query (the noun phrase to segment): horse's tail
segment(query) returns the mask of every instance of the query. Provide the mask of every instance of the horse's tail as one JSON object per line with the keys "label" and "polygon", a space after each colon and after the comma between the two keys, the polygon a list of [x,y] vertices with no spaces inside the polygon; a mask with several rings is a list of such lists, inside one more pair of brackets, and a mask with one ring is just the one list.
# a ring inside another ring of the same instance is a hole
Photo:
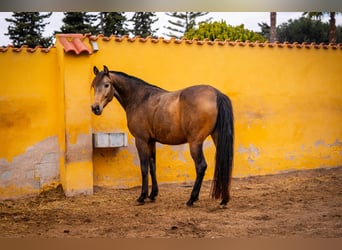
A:
{"label": "horse's tail", "polygon": [[225,95],[218,91],[217,98],[217,102],[218,114],[216,124],[215,132],[217,133],[216,156],[216,162],[215,167],[214,178],[211,193],[212,198],[217,199],[222,198],[222,202],[224,206],[230,199],[230,192],[232,172],[233,165],[234,143],[234,119],[232,105],[230,99]]}

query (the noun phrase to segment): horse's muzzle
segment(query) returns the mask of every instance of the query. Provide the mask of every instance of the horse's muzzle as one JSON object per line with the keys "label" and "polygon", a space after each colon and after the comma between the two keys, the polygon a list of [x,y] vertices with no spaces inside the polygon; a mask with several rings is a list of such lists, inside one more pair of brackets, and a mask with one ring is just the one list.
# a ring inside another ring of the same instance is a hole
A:
{"label": "horse's muzzle", "polygon": [[95,104],[91,106],[92,112],[96,115],[101,115],[102,111],[99,105],[97,104]]}

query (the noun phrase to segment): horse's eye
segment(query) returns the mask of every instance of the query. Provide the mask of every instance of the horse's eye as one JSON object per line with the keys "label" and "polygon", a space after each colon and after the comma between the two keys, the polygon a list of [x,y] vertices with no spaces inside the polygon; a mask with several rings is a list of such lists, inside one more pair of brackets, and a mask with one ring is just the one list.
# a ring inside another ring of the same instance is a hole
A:
{"label": "horse's eye", "polygon": [[109,84],[105,84],[104,87],[107,88],[109,87]]}

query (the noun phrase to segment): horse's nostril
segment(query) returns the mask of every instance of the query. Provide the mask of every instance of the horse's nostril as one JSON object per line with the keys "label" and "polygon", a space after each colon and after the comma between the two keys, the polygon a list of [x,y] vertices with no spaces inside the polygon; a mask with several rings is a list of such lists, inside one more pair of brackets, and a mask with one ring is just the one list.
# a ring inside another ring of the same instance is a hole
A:
{"label": "horse's nostril", "polygon": [[97,115],[100,115],[101,113],[100,106],[98,105],[92,105],[91,108],[93,113]]}

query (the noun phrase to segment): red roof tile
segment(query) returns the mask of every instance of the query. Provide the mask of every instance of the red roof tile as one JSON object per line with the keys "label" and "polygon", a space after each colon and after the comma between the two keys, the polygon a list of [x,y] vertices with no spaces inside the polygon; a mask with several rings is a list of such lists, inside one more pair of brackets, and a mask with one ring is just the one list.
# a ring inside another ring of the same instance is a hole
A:
{"label": "red roof tile", "polygon": [[89,48],[84,42],[85,39],[87,39],[88,35],[76,34],[57,34],[56,36],[59,42],[60,42],[64,49],[65,53],[69,53],[72,52],[78,55],[82,53],[92,54],[92,49]]}

